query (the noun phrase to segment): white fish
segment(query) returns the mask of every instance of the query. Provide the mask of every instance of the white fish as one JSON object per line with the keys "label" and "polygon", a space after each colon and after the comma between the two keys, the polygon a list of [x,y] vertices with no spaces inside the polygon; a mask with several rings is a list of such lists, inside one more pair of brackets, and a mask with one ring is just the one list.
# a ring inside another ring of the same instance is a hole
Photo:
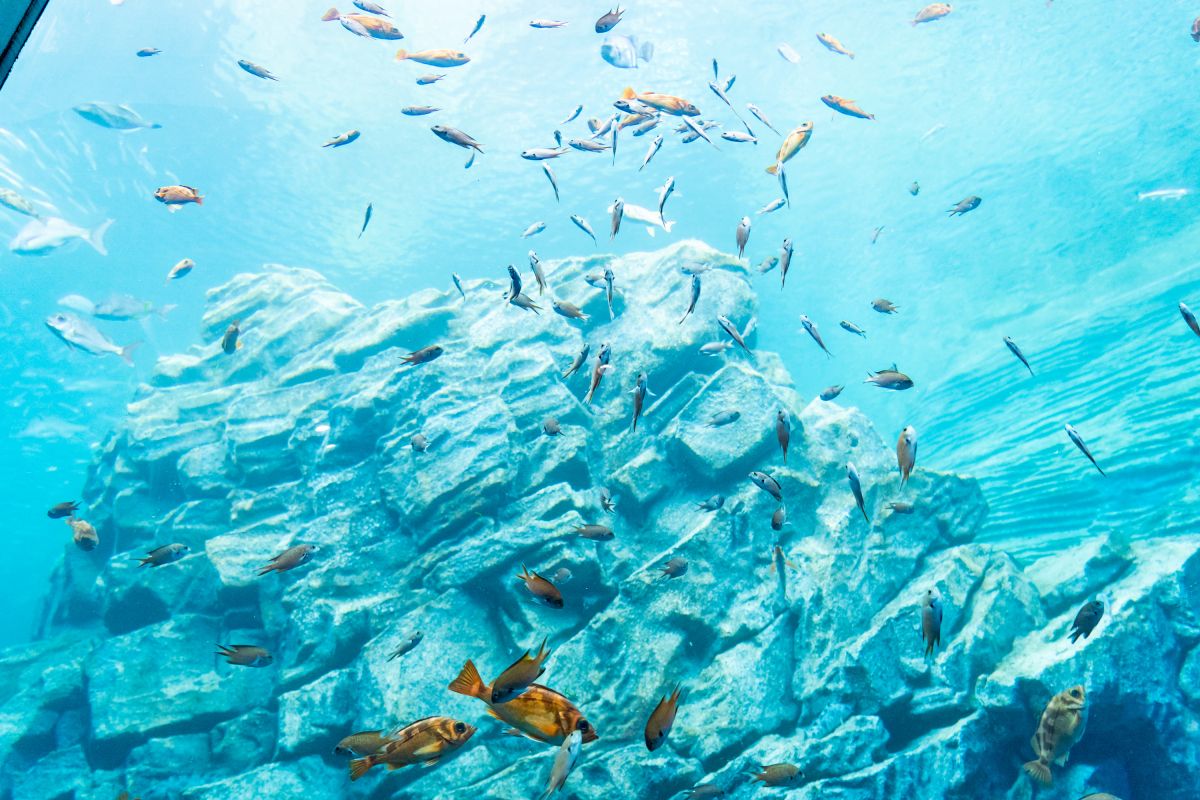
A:
{"label": "white fish", "polygon": [[752,143],[757,144],[758,139],[752,135],[738,131],[726,131],[721,134],[721,138],[725,140],[737,143]]}
{"label": "white fish", "polygon": [[773,127],[773,126],[759,107],[751,103],[747,103],[747,108],[757,119],[765,124],[769,128],[779,135],[779,131]]}
{"label": "white fish", "polygon": [[[546,800],[553,794],[561,789],[578,759],[582,742],[582,733],[576,729],[564,739],[555,756],[547,781],[547,787],[541,796],[541,800]],[[566,575],[570,575],[569,569]]]}
{"label": "white fish", "polygon": [[663,136],[657,135],[651,144],[639,169],[640,172],[650,161],[659,150],[663,143]]}
{"label": "white fish", "polygon": [[353,5],[364,11],[386,17],[390,17],[387,11],[381,6],[369,0],[353,0]]}
{"label": "white fish", "polygon": [[560,122],[560,124],[565,124],[570,122],[576,119],[581,113],[583,109],[583,105],[579,104],[575,109],[569,116]]}
{"label": "white fish", "polygon": [[560,202],[559,191],[555,174],[549,165],[543,162],[541,166],[554,191],[556,202]]}
{"label": "white fish", "polygon": [[595,235],[589,223],[580,215],[572,215],[570,218],[573,223],[591,237],[595,243],[596,240]]}
{"label": "white fish", "polygon": [[535,19],[530,21],[529,25],[534,28],[541,29],[550,29],[562,27],[568,24],[568,23],[564,21],[543,19]]}
{"label": "white fish", "polygon": [[78,349],[93,355],[112,354],[120,356],[128,365],[133,366],[131,352],[139,343],[135,342],[123,347],[117,345],[106,337],[91,324],[71,314],[57,313],[46,318],[45,324],[57,337],[73,349]]}
{"label": "white fish", "polygon": [[624,211],[625,204],[622,198],[617,197],[610,209],[611,217],[611,223],[610,240],[615,238],[619,231]]}
{"label": "white fish", "polygon": [[1169,188],[1165,189],[1160,189],[1147,192],[1141,192],[1137,195],[1138,201],[1155,200],[1171,200],[1176,201],[1192,194],[1192,190],[1185,188]]}
{"label": "white fish", "polygon": [[9,245],[11,251],[16,254],[38,256],[45,255],[76,240],[84,241],[102,255],[108,255],[104,243],[104,236],[114,220],[108,220],[89,231],[73,225],[58,217],[52,217],[44,219],[33,219],[18,232]]}
{"label": "white fish", "polygon": [[522,235],[522,238],[528,238],[543,232],[546,228],[546,222],[540,221],[532,224],[526,229]]}
{"label": "white fish", "polygon": [[785,198],[777,198],[766,205],[757,211],[757,214],[760,215],[774,212],[783,207],[786,203]]}
{"label": "white fish", "polygon": [[751,230],[751,221],[749,217],[744,216],[737,227],[736,232],[736,241],[738,248],[738,258],[743,257],[744,252]]}
{"label": "white fish", "polygon": [[661,228],[664,232],[669,234],[676,222],[675,220],[667,221],[662,218],[661,214],[649,209],[629,203],[625,203],[623,211],[624,218],[644,223],[648,226],[647,233],[653,237],[656,232],[656,228]]}
{"label": "white fish", "polygon": [[791,63],[796,64],[800,62],[800,57],[790,45],[786,43],[781,43],[777,48],[778,53],[786,60]]}
{"label": "white fish", "polygon": [[659,199],[658,206],[658,211],[661,219],[662,218],[666,201],[670,197],[674,190],[675,180],[672,176],[667,179],[664,184],[659,190],[658,195]]}
{"label": "white fish", "polygon": [[39,216],[36,209],[31,202],[15,191],[5,188],[0,187],[0,205],[3,205],[19,213],[35,218]]}

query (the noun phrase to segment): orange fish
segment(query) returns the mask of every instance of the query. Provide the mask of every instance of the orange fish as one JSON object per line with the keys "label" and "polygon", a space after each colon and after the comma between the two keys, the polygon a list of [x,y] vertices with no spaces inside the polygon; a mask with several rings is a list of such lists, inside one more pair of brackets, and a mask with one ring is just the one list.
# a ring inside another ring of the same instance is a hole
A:
{"label": "orange fish", "polygon": [[625,87],[620,98],[625,99],[635,99],[644,105],[651,107],[665,113],[676,116],[698,116],[701,111],[693,104],[680,97],[648,91],[639,94],[630,87]]}
{"label": "orange fish", "polygon": [[189,203],[194,203],[202,206],[203,198],[194,187],[183,185],[171,185],[157,189],[154,194],[159,201],[170,206],[177,206]]}
{"label": "orange fish", "polygon": [[304,544],[291,547],[271,559],[270,563],[261,568],[257,573],[260,577],[272,571],[281,572],[286,571],[309,562],[317,549],[316,545]]}
{"label": "orange fish", "polygon": [[516,577],[524,582],[527,589],[540,601],[553,608],[564,608],[564,601],[561,592],[551,581],[536,573],[532,573],[522,564],[522,573]]}
{"label": "orange fish", "polygon": [[681,692],[680,687],[676,685],[670,697],[663,697],[650,716],[646,724],[644,733],[646,746],[649,751],[654,751],[664,743],[673,725],[676,715]]}
{"label": "orange fish", "polygon": [[405,766],[420,763],[430,766],[437,764],[440,758],[456,750],[466,743],[476,731],[475,727],[448,717],[429,717],[417,721],[389,736],[387,742],[379,752],[351,761],[349,768],[351,781],[361,778],[371,767],[384,763],[389,771]]}
{"label": "orange fish", "polygon": [[506,733],[524,736],[546,744],[560,745],[571,732],[578,730],[585,744],[599,738],[594,728],[574,705],[566,697],[542,685],[532,684],[523,692],[505,703],[493,704],[491,687],[485,685],[472,661],[468,660],[456,678],[448,686],[451,691],[482,700],[488,707],[489,715],[512,726]]}

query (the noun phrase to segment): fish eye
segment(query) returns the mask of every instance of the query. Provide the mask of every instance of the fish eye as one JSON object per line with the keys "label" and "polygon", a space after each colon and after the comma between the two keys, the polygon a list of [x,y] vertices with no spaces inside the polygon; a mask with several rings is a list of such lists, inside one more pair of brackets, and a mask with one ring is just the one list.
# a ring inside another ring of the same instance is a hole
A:
{"label": "fish eye", "polygon": [[460,734],[465,733],[466,727],[463,722],[460,721],[455,723],[454,728],[455,733]]}
{"label": "fish eye", "polygon": [[580,719],[577,724],[577,730],[584,733],[588,732],[590,729],[590,725],[586,719]]}

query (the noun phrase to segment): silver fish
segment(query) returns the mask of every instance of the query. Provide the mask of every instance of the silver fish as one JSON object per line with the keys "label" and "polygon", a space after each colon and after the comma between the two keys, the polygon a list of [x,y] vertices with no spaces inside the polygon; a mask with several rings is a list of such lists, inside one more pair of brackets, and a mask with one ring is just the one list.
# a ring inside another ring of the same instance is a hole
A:
{"label": "silver fish", "polygon": [[693,274],[691,281],[691,296],[688,308],[679,322],[681,324],[693,313],[701,293],[701,279],[699,274]]}
{"label": "silver fish", "polygon": [[578,759],[582,742],[582,732],[574,729],[563,741],[555,755],[547,781],[547,786],[539,800],[547,800],[556,792],[562,789],[570,773]]}
{"label": "silver fish", "polygon": [[618,197],[614,202],[611,208],[611,221],[610,240],[615,238],[619,231],[624,211],[624,202],[622,198]]}
{"label": "silver fish", "polygon": [[1106,473],[1099,465],[1085,442],[1076,429],[1070,424],[1065,424],[1064,428],[1070,439],[1075,445],[1099,471],[1101,475],[1106,477]]}
{"label": "silver fish", "polygon": [[921,616],[922,638],[925,644],[925,655],[929,656],[940,643],[941,629],[943,617],[943,611],[940,596],[932,589],[926,592],[921,609]]}
{"label": "silver fish", "polygon": [[826,346],[815,323],[805,315],[801,315],[800,320],[803,327],[813,339],[820,347],[827,357],[832,357],[831,353]]}
{"label": "silver fish", "polygon": [[774,212],[781,208],[786,204],[786,200],[783,198],[777,198],[766,205],[757,211],[757,215],[761,215]]}
{"label": "silver fish", "polygon": [[726,131],[721,134],[721,138],[727,141],[738,143],[752,143],[757,144],[758,140],[756,137],[739,131]]}
{"label": "silver fish", "polygon": [[371,220],[373,209],[373,204],[369,203],[364,215],[364,219],[358,237],[361,238]]}
{"label": "silver fish", "polygon": [[131,353],[140,342],[135,342],[123,347],[116,344],[110,340],[91,324],[74,315],[60,312],[46,318],[45,323],[52,333],[70,347],[93,355],[112,354],[117,355],[129,365],[133,366]]}
{"label": "silver fish", "polygon": [[563,27],[569,23],[564,21],[543,19],[530,20],[529,26],[538,29],[551,29]]}
{"label": "silver fish", "polygon": [[441,108],[429,106],[407,106],[400,109],[401,113],[408,116],[421,116],[430,114],[441,110]]}
{"label": "silver fish", "polygon": [[541,296],[547,287],[547,281],[539,259],[535,251],[530,250],[528,255],[531,268],[534,273],[536,281],[539,287],[539,296]]}
{"label": "silver fish", "polygon": [[866,335],[865,331],[855,324],[846,320],[843,320],[839,322],[840,327],[849,332],[866,339]]}
{"label": "silver fish", "polygon": [[593,231],[591,227],[585,219],[579,215],[572,215],[570,218],[574,224],[592,238],[593,242],[597,241]]}
{"label": "silver fish", "polygon": [[244,59],[241,59],[236,63],[245,71],[250,74],[263,79],[278,81],[278,78],[275,76],[266,68]]}
{"label": "silver fish", "polygon": [[564,149],[538,148],[532,148],[522,151],[521,157],[527,160],[545,160],[559,157],[568,151]]}
{"label": "silver fish", "polygon": [[637,379],[635,387],[632,391],[634,407],[631,431],[636,431],[638,421],[643,413],[645,399],[647,395],[654,395],[654,393],[648,389],[647,376],[645,373],[639,373]]}
{"label": "silver fish", "polygon": [[740,412],[732,410],[715,413],[705,427],[723,427],[733,423],[740,419]]}
{"label": "silver fish", "polygon": [[[1035,375],[1029,362],[1019,346],[1009,337],[1005,336],[1003,341],[1008,348],[1013,354],[1027,369],[1030,375]],[[1181,305],[1182,308],[1186,308]],[[1194,320],[1192,324],[1194,325]]]}
{"label": "silver fish", "polygon": [[110,321],[125,321],[141,319],[154,313],[164,320],[175,305],[167,305],[160,307],[156,307],[149,301],[141,300],[129,295],[121,294],[114,294],[94,306],[90,313],[97,318]]}
{"label": "silver fish", "polygon": [[774,132],[779,134],[779,131],[773,127],[773,126],[759,107],[752,103],[747,103],[747,108],[753,116],[754,116]]}
{"label": "silver fish", "polygon": [[31,202],[16,192],[9,189],[0,187],[0,205],[4,205],[10,209],[22,214],[35,218],[40,217],[36,209]]}
{"label": "silver fish", "polygon": [[390,653],[387,660],[391,661],[404,655],[413,650],[419,645],[423,638],[423,634],[419,631],[416,631],[411,634],[407,634],[402,636],[401,644]]}
{"label": "silver fish", "polygon": [[604,375],[613,370],[613,368],[609,363],[611,355],[609,344],[605,343],[600,346],[593,369],[589,389],[584,399],[584,404],[589,406]]}
{"label": "silver fish", "polygon": [[560,124],[566,124],[573,121],[581,114],[583,109],[583,105],[579,104],[575,109],[569,116],[560,122]]}
{"label": "silver fish", "polygon": [[31,219],[16,235],[9,244],[10,250],[17,255],[39,256],[48,254],[74,241],[84,241],[102,255],[107,255],[103,237],[114,221],[108,220],[89,231],[78,227],[58,217]]}
{"label": "silver fish", "polygon": [[[744,350],[749,354],[750,351],[744,340],[744,334],[738,330],[736,326],[726,317],[722,315],[718,315],[716,319],[719,326]],[[746,330],[749,331],[751,323],[748,323]]]}
{"label": "silver fish", "polygon": [[848,463],[847,468],[847,478],[858,508],[861,512],[865,520],[869,523],[870,521],[865,508],[865,502],[863,492],[859,475],[853,463]]}
{"label": "silver fish", "polygon": [[586,361],[590,353],[590,345],[585,344],[580,352],[576,356],[569,367],[564,372],[561,377],[565,380],[578,371]]}
{"label": "silver fish", "polygon": [[76,106],[72,109],[83,118],[99,126],[115,130],[127,131],[141,129],[159,129],[163,125],[145,120],[135,111],[127,106],[103,102],[88,102]]}
{"label": "silver fish", "polygon": [[844,385],[832,385],[823,390],[818,397],[823,401],[831,401],[840,395],[844,389]]}
{"label": "silver fish", "polygon": [[744,216],[738,225],[736,231],[736,241],[738,248],[738,258],[743,257],[745,248],[749,239],[751,228],[751,221],[749,217]]}
{"label": "silver fish", "polygon": [[658,211],[661,218],[666,219],[663,215],[666,201],[670,197],[674,190],[675,184],[675,180],[673,176],[668,178],[658,192]]}
{"label": "silver fish", "polygon": [[786,238],[783,243],[779,260],[779,264],[781,271],[781,290],[785,287],[787,274],[789,269],[793,254],[793,244],[791,238]]}
{"label": "silver fish", "polygon": [[559,190],[558,188],[555,174],[549,165],[543,162],[541,165],[543,171],[551,185],[555,194],[556,202],[560,202]]}
{"label": "silver fish", "polygon": [[464,40],[464,44],[468,43],[482,28],[486,20],[486,15],[481,14],[471,32]]}
{"label": "silver fish", "polygon": [[571,147],[582,152],[598,153],[609,149],[609,145],[587,139],[580,139],[576,138],[568,140],[567,144]]}
{"label": "silver fish", "polygon": [[606,268],[604,272],[605,284],[606,288],[605,291],[608,310],[610,317],[610,321],[615,319],[613,306],[614,288],[614,274],[610,268]]}
{"label": "silver fish", "polygon": [[381,6],[371,0],[353,0],[353,5],[364,11],[381,16],[390,17],[390,14]]}
{"label": "silver fish", "polygon": [[460,276],[456,273],[452,273],[452,280],[456,288],[460,293],[463,300],[466,300],[466,295],[462,283]]}
{"label": "silver fish", "polygon": [[639,169],[641,172],[663,145],[663,137],[660,135],[655,137],[650,146]]}
{"label": "silver fish", "polygon": [[446,142],[457,145],[465,149],[473,149],[481,154],[483,145],[461,130],[449,126],[441,125],[436,125],[431,127],[431,131],[437,136]]}
{"label": "silver fish", "polygon": [[523,233],[521,238],[528,238],[544,231],[547,227],[545,221],[539,221],[530,225]]}
{"label": "silver fish", "polygon": [[705,511],[716,511],[723,507],[725,500],[725,496],[717,494],[704,501],[697,504],[698,508]]}
{"label": "silver fish", "polygon": [[750,478],[755,485],[769,494],[778,502],[782,502],[782,489],[777,480],[765,472],[755,471],[748,474]]}

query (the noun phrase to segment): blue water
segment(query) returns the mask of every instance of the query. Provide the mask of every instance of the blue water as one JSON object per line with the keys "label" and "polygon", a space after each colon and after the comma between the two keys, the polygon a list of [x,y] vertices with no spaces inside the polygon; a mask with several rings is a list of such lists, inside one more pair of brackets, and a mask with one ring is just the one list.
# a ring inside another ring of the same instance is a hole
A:
{"label": "blue water", "polygon": [[[984,535],[1031,560],[1092,531],[1121,530],[1132,537],[1195,532],[1195,353],[1200,344],[1179,319],[1176,303],[1199,305],[1197,194],[1175,200],[1138,199],[1158,189],[1200,190],[1200,119],[1194,111],[1200,48],[1187,34],[1197,7],[1183,1],[960,0],[948,19],[916,27],[907,24],[921,3],[831,1],[822,4],[682,2],[670,0],[633,4],[616,31],[653,42],[655,56],[636,70],[613,69],[598,56],[601,39],[590,23],[604,8],[584,3],[392,3],[403,43],[358,39],[336,23],[320,23],[326,4],[291,0],[52,0],[0,95],[0,181],[86,228],[115,219],[102,257],[83,244],[39,258],[0,252],[6,346],[0,351],[0,378],[10,388],[0,406],[0,502],[7,512],[6,558],[0,561],[0,584],[9,588],[0,644],[26,641],[33,634],[54,563],[64,547],[61,523],[47,521],[51,503],[79,496],[95,446],[122,415],[156,359],[199,342],[205,291],[266,262],[311,267],[367,305],[427,287],[448,288],[451,275],[502,280],[507,263],[524,265],[531,247],[543,258],[656,249],[682,238],[733,251],[735,226],[744,214],[754,220],[747,259],[753,266],[795,240],[795,256],[787,290],[778,290],[778,271],[759,280],[759,346],[780,353],[806,399],[832,383],[848,386],[840,401],[865,411],[886,439],[907,423],[922,430],[921,465],[977,476],[992,510]],[[557,204],[538,164],[517,155],[528,148],[583,135],[588,117],[606,118],[624,86],[690,98],[709,117],[736,131],[736,121],[707,87],[715,57],[723,75],[737,74],[729,96],[739,110],[755,102],[783,132],[808,119],[816,128],[807,148],[788,163],[791,207],[761,217],[755,211],[779,195],[778,184],[764,169],[780,140],[760,123],[759,144],[683,144],[661,127],[640,139],[623,132],[615,167],[609,156],[573,152],[551,162],[563,201]],[[120,344],[142,339],[132,370],[114,358],[70,352],[42,324],[61,296],[76,292],[98,301],[114,290],[177,306],[167,321],[97,323]],[[666,217],[677,221],[670,234],[627,222],[621,237],[609,243],[606,208],[614,197],[654,207],[656,190],[669,175],[677,179]],[[441,69],[393,60],[396,48],[459,47],[481,11],[488,19],[464,67]],[[70,110],[83,101],[130,104],[163,128],[122,133],[93,125]],[[882,393],[859,383],[867,370],[896,363],[918,382],[914,392]],[[184,182],[204,194],[204,205],[170,213],[152,197],[157,186]],[[481,140],[485,151],[465,170],[466,152],[434,137],[429,125],[450,124]],[[1113,477],[1097,481],[1061,432],[1072,421]],[[818,98],[830,93],[857,100],[874,122],[833,114]],[[800,313],[819,323],[836,358],[828,361],[799,328]],[[1033,360],[1038,382],[1030,382],[1000,341],[1010,334]],[[856,56],[853,60],[825,51],[813,35],[834,33]],[[27,219],[0,207],[0,239],[10,239]],[[164,286],[167,269],[190,256],[198,265],[190,276]],[[270,68],[279,82],[255,79],[236,66],[244,58]],[[602,242],[596,247],[568,221],[570,213],[589,218]],[[319,146],[338,132],[361,129],[362,138],[339,150]],[[668,140],[644,171],[637,170],[652,135],[663,132]],[[979,208],[961,218],[944,213],[962,198],[983,197]],[[851,319],[869,331],[865,343],[844,336],[836,322]],[[558,30],[531,30],[530,18],[570,19]],[[885,319],[868,308],[881,295],[901,312]],[[413,119],[398,108],[429,103],[438,113]],[[532,222],[546,221],[546,231],[526,241],[520,235]],[[791,65],[775,51],[788,42],[801,56]],[[446,80],[423,88],[415,78],[444,71]],[[357,238],[367,203],[375,212],[365,235]],[[143,60],[133,52],[153,45],[163,52]],[[574,123],[559,124],[581,102],[585,106]]]}

